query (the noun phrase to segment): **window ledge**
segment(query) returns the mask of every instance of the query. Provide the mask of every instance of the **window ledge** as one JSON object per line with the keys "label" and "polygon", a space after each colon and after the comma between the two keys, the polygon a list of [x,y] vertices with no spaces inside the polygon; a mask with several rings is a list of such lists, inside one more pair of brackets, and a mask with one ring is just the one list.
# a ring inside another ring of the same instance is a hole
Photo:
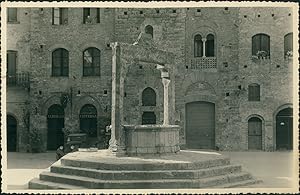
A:
{"label": "window ledge", "polygon": [[20,24],[20,21],[8,21],[7,24]]}

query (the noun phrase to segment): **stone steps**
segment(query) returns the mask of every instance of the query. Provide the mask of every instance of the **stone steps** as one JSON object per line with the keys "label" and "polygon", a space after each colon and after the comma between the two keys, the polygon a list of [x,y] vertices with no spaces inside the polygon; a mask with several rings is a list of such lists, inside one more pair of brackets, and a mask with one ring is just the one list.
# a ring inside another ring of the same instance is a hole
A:
{"label": "stone steps", "polygon": [[215,152],[191,151],[183,151],[177,154],[172,155],[129,157],[119,157],[111,155],[107,150],[93,152],[79,152],[69,153],[60,160],[52,165],[49,170],[40,174],[39,179],[32,180],[29,184],[29,188],[34,189],[123,189],[161,189],[192,188],[224,188],[237,187],[254,184],[258,182],[248,173],[242,171],[241,165],[231,165],[228,157],[219,154]]}
{"label": "stone steps", "polygon": [[198,179],[167,179],[145,180],[105,180],[86,177],[70,175],[66,175],[49,172],[44,172],[40,174],[40,180],[69,185],[74,186],[79,186],[84,188],[93,189],[149,189],[149,188],[153,189],[166,188],[164,189],[181,188],[204,188],[213,186],[222,185],[229,183],[233,183],[242,181],[252,179],[251,175],[247,173],[242,172],[223,175],[206,178]]}
{"label": "stone steps", "polygon": [[158,179],[196,179],[215,176],[228,174],[231,173],[236,173],[241,171],[241,165],[233,165],[217,166],[210,168],[205,169],[187,170],[152,170],[148,171],[144,170],[99,170],[87,168],[83,168],[66,166],[61,165],[59,166],[51,166],[51,172],[56,173],[70,175],[74,175],[86,177],[95,178],[95,179],[100,178],[104,180],[115,180],[113,179],[122,180],[137,180],[143,178],[149,180]]}
{"label": "stone steps", "polygon": [[145,170],[149,171],[152,170],[186,170],[203,169],[217,166],[228,165],[230,164],[230,159],[228,158],[222,158],[204,161],[196,162],[192,162],[186,163],[188,162],[172,163],[149,163],[145,162],[135,163],[126,163],[102,162],[98,162],[86,160],[82,160],[72,159],[64,158],[66,159],[61,159],[62,164],[66,166],[77,167],[87,168],[101,170]]}
{"label": "stone steps", "polygon": [[80,189],[85,189],[85,188],[78,186],[65,184],[52,182],[48,181],[41,180],[37,178],[35,178],[31,180],[28,185],[29,185],[29,189],[75,189],[73,190]]}

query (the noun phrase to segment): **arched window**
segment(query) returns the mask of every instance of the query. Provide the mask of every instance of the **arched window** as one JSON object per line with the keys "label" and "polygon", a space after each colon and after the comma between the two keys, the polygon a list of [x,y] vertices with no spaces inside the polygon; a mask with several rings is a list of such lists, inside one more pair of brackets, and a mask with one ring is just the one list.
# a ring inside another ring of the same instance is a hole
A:
{"label": "arched window", "polygon": [[55,50],[52,53],[52,76],[68,76],[69,72],[69,53],[66,49],[60,48]]}
{"label": "arched window", "polygon": [[153,27],[151,25],[147,25],[145,28],[145,32],[146,34],[150,34],[153,39]]}
{"label": "arched window", "polygon": [[205,51],[206,57],[213,57],[215,56],[214,51],[214,35],[210,34],[208,36],[207,34],[205,45]]}
{"label": "arched window", "polygon": [[80,130],[87,134],[89,138],[90,137],[97,137],[97,112],[96,108],[92,105],[90,104],[86,104],[81,108],[79,117],[80,119]]}
{"label": "arched window", "polygon": [[154,112],[143,112],[142,119],[142,125],[149,124],[156,124],[156,116]]}
{"label": "arched window", "polygon": [[251,101],[260,101],[260,85],[256,84],[250,84],[248,87],[248,100]]}
{"label": "arched window", "polygon": [[287,57],[292,57],[293,55],[293,33],[288,33],[288,34],[284,36],[284,55],[285,59]]}
{"label": "arched window", "polygon": [[142,93],[142,105],[145,106],[156,106],[156,94],[154,90],[152,88],[148,87],[149,88],[144,89]]}
{"label": "arched window", "polygon": [[270,36],[265,34],[257,34],[252,37],[252,55],[254,56],[258,56],[260,58],[269,58],[270,56]]}
{"label": "arched window", "polygon": [[92,47],[87,49],[83,52],[83,76],[99,76],[100,74],[100,50],[99,50],[96,48]]}
{"label": "arched window", "polygon": [[198,35],[195,35],[194,40],[194,57],[202,57],[203,55],[203,47],[202,36],[200,34],[196,34]]}
{"label": "arched window", "polygon": [[256,117],[253,117],[248,120],[248,149],[262,150],[262,122],[260,118]]}

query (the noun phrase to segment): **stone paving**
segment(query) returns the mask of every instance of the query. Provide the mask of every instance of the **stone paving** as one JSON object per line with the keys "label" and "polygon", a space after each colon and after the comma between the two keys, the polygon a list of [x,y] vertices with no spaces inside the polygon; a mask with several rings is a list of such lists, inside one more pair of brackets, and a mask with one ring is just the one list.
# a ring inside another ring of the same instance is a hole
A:
{"label": "stone paving", "polygon": [[[255,178],[264,180],[262,181],[264,182],[250,187],[252,188],[289,188],[293,187],[292,183],[296,181],[298,171],[293,169],[292,166],[293,153],[288,151],[278,152],[220,152],[212,151],[212,153],[219,153],[230,157],[232,164],[241,164],[244,170],[251,173]],[[27,189],[29,180],[39,175],[43,171],[48,168],[51,164],[55,162],[55,152],[48,152],[46,153],[35,154],[27,153],[8,153],[8,180],[7,182],[9,190]],[[195,151],[198,152],[203,153],[203,151]]]}

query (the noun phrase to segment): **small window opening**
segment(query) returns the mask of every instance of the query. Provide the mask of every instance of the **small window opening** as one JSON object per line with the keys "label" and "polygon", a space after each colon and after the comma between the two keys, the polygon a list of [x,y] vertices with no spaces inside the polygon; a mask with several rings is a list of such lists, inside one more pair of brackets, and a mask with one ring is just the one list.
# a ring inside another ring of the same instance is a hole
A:
{"label": "small window opening", "polygon": [[80,90],[78,90],[77,94],[81,94]]}
{"label": "small window opening", "polygon": [[127,12],[125,10],[124,15],[127,15]]}
{"label": "small window opening", "polygon": [[186,69],[188,69],[188,66],[186,66]]}
{"label": "small window opening", "polygon": [[247,15],[244,15],[244,18],[247,18]]}
{"label": "small window opening", "polygon": [[260,17],[260,14],[257,16]]}
{"label": "small window opening", "polygon": [[244,68],[247,68],[247,65],[244,65]]}
{"label": "small window opening", "polygon": [[228,9],[228,7],[223,8],[227,11]]}
{"label": "small window opening", "polygon": [[274,14],[270,15],[273,17],[276,15]]}
{"label": "small window opening", "polygon": [[143,14],[143,11],[140,11],[140,14]]}
{"label": "small window opening", "polygon": [[238,85],[238,89],[241,90],[241,85]]}
{"label": "small window opening", "polygon": [[197,12],[201,12],[201,9],[197,9]]}
{"label": "small window opening", "polygon": [[142,69],[144,67],[141,65],[140,64],[139,69]]}
{"label": "small window opening", "polygon": [[156,13],[160,13],[160,11],[158,10],[156,10]]}
{"label": "small window opening", "polygon": [[39,90],[38,94],[39,93],[40,96],[42,93],[43,92]]}
{"label": "small window opening", "polygon": [[105,96],[108,92],[107,90],[104,90],[104,91]]}
{"label": "small window opening", "polygon": [[228,97],[230,95],[229,92],[226,92],[226,97]]}
{"label": "small window opening", "polygon": [[176,13],[176,10],[173,10],[173,13]]}

